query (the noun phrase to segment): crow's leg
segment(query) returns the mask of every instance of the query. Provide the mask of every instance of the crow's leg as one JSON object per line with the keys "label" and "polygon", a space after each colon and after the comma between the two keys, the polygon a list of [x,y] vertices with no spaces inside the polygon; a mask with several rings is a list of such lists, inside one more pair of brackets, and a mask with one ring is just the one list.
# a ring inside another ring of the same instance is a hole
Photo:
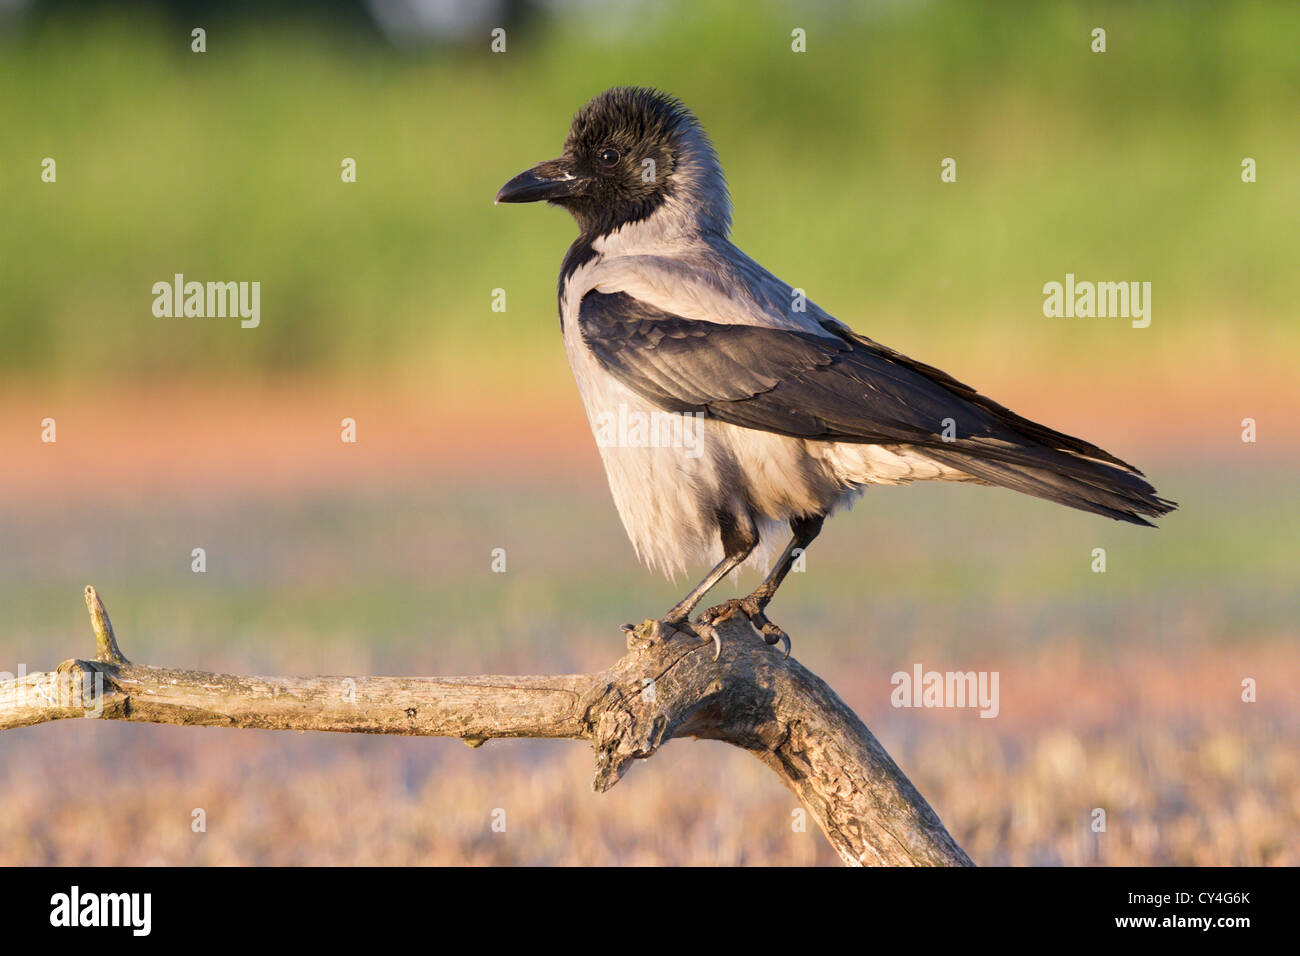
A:
{"label": "crow's leg", "polygon": [[708,627],[732,617],[737,612],[743,613],[762,634],[768,644],[783,643],[786,657],[790,654],[791,641],[785,631],[766,618],[765,609],[801,553],[820,534],[825,515],[817,514],[811,516],[794,518],[790,521],[793,537],[764,581],[750,594],[743,598],[731,599],[705,611],[699,617],[698,622]]}
{"label": "crow's leg", "polygon": [[[758,543],[757,532],[748,516],[741,518],[728,514],[719,514],[718,520],[725,557],[687,595],[664,616],[663,622],[675,626],[688,622],[691,613],[706,594],[721,580],[746,560]],[[713,640],[715,644],[715,660],[720,650],[720,645],[715,631],[710,627],[703,637]]]}

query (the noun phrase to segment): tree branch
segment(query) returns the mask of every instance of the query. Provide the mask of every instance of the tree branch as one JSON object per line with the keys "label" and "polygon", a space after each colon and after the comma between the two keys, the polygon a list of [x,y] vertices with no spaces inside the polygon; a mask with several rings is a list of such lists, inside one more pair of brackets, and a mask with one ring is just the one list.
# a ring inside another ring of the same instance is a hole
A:
{"label": "tree branch", "polygon": [[627,633],[627,653],[608,669],[587,675],[432,678],[354,677],[276,678],[212,673],[134,664],[121,654],[106,610],[93,587],[84,592],[98,646],[95,660],[67,660],[54,670],[0,682],[0,730],[75,717],[189,725],[459,737],[473,747],[499,737],[570,738],[591,741],[596,754],[595,791],[609,790],[636,759],[648,758],[670,739],[689,736],[721,740],[750,751],[772,769],[805,806],[846,864],[973,865],[935,814],[859,718],[820,678],[765,644],[740,615],[718,626],[722,638],[720,659],[713,661],[711,644],[650,619]]}

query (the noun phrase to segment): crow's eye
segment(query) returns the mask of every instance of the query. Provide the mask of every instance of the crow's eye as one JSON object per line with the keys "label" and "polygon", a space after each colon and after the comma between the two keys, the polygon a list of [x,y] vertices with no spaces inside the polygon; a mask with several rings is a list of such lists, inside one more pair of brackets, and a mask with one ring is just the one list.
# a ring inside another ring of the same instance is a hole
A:
{"label": "crow's eye", "polygon": [[599,159],[604,165],[611,166],[618,162],[620,158],[620,154],[618,150],[610,147],[606,147],[599,152]]}

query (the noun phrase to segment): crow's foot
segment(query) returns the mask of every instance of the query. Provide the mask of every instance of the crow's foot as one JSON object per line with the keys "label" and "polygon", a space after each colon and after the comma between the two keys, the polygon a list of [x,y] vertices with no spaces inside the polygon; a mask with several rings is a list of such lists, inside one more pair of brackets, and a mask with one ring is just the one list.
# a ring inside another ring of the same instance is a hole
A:
{"label": "crow's foot", "polygon": [[715,644],[715,661],[721,649],[720,639],[714,626],[733,617],[737,613],[743,614],[762,635],[768,645],[783,644],[785,658],[789,657],[791,645],[790,639],[786,632],[766,617],[763,606],[751,595],[743,598],[734,598],[706,610],[698,616],[695,623],[697,631],[701,631],[701,636],[711,638]]}

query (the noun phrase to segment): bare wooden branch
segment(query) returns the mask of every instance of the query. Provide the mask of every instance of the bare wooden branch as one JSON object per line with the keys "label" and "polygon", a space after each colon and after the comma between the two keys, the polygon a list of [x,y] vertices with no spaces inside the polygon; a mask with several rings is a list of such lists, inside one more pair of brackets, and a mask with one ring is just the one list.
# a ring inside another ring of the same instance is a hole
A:
{"label": "bare wooden branch", "polygon": [[611,667],[594,674],[441,678],[347,677],[282,678],[233,675],[134,664],[121,655],[108,615],[94,588],[85,589],[97,646],[95,660],[67,660],[55,670],[0,682],[0,730],[75,717],[190,725],[459,737],[472,746],[501,737],[568,738],[590,741],[596,753],[595,791],[604,791],[616,784],[634,760],[649,757],[676,736],[718,739],[748,750],[770,767],[803,804],[846,863],[888,865],[972,865],[933,811],[863,723],[819,677],[764,643],[740,615],[720,625],[722,655],[714,662],[712,644],[650,620],[627,632],[627,653]]}

